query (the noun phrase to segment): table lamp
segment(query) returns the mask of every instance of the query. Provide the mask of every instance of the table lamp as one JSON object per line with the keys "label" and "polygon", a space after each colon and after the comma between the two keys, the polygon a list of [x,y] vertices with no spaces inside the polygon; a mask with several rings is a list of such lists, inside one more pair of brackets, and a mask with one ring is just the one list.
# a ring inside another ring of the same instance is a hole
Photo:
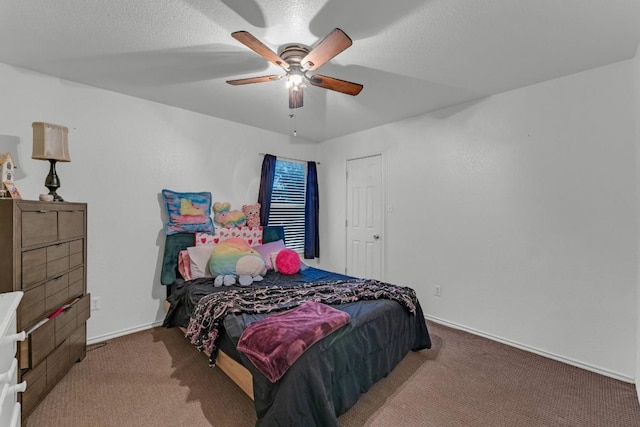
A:
{"label": "table lamp", "polygon": [[42,122],[33,122],[33,148],[32,159],[48,160],[50,163],[50,170],[45,181],[45,185],[49,190],[49,195],[52,195],[54,201],[65,201],[56,192],[60,185],[60,180],[56,172],[56,162],[70,162],[68,143],[68,127]]}

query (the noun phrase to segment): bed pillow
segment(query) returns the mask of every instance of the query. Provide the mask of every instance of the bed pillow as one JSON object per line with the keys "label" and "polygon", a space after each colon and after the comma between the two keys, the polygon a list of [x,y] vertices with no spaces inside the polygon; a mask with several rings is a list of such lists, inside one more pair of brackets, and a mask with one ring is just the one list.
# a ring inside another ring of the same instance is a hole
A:
{"label": "bed pillow", "polygon": [[282,274],[289,275],[295,274],[299,272],[301,263],[298,253],[291,249],[285,248],[287,249],[280,250],[277,255],[275,261],[275,269]]}
{"label": "bed pillow", "polygon": [[189,255],[187,249],[180,251],[178,258],[178,270],[183,279],[187,280],[191,280],[190,261]]}
{"label": "bed pillow", "polygon": [[273,242],[267,243],[253,247],[263,258],[266,266],[269,271],[275,268],[272,262],[272,254],[276,254],[281,250],[286,248],[283,240],[278,240]]}
{"label": "bed pillow", "polygon": [[184,232],[192,233],[199,232],[214,233],[214,228],[211,215],[212,196],[210,192],[177,192],[163,188],[162,193],[162,197],[165,203],[168,220],[165,226],[165,233],[168,235]]}
{"label": "bed pillow", "polygon": [[189,263],[191,276],[190,280],[205,277],[214,277],[209,270],[208,265],[209,259],[216,245],[202,245],[200,246],[195,246],[187,248],[189,259]]}
{"label": "bed pillow", "polygon": [[215,234],[201,233],[200,232],[196,233],[195,242],[196,245],[211,244],[217,244],[231,238],[237,237],[243,239],[251,246],[255,246],[263,243],[263,227],[252,227],[244,226],[242,227],[218,227],[215,232]]}

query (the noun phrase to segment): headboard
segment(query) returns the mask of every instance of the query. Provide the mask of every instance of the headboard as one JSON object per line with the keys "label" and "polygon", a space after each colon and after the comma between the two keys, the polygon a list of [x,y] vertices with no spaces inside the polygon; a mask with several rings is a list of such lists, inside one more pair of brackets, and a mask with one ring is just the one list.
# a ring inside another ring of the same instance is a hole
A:
{"label": "headboard", "polygon": [[[180,277],[178,270],[178,256],[180,252],[195,244],[195,233],[177,233],[175,234],[167,235],[166,238],[162,263],[161,280],[161,285],[172,285],[176,279]],[[263,226],[263,243],[267,243],[279,240],[285,240],[284,226]]]}

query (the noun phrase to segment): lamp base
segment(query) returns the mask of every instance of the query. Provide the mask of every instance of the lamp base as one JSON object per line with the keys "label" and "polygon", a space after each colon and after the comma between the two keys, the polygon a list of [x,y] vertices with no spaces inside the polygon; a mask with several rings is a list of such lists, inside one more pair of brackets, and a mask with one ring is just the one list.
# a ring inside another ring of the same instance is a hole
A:
{"label": "lamp base", "polygon": [[48,194],[52,196],[53,196],[53,201],[62,202],[64,202],[64,199],[60,196],[59,196],[55,190],[51,190],[48,186],[49,190],[50,190]]}
{"label": "lamp base", "polygon": [[49,190],[48,194],[53,196],[53,201],[63,202],[65,200],[60,196],[56,192],[60,185],[60,180],[56,172],[55,163],[56,165],[56,159],[49,159],[50,165],[50,170],[45,181],[45,185]]}

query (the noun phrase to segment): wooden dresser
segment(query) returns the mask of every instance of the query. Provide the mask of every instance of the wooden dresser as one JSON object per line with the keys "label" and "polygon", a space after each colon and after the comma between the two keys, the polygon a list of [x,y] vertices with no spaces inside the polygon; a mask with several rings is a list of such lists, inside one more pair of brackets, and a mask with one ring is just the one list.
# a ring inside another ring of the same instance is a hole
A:
{"label": "wooden dresser", "polygon": [[18,348],[19,382],[26,381],[27,385],[26,391],[21,394],[23,425],[28,416],[75,362],[82,360],[86,353],[86,322],[90,316],[90,296],[86,291],[87,217],[87,205],[83,203],[52,202],[0,199],[0,292],[23,291],[24,295],[17,311],[17,326],[19,331],[27,331],[28,335]]}

